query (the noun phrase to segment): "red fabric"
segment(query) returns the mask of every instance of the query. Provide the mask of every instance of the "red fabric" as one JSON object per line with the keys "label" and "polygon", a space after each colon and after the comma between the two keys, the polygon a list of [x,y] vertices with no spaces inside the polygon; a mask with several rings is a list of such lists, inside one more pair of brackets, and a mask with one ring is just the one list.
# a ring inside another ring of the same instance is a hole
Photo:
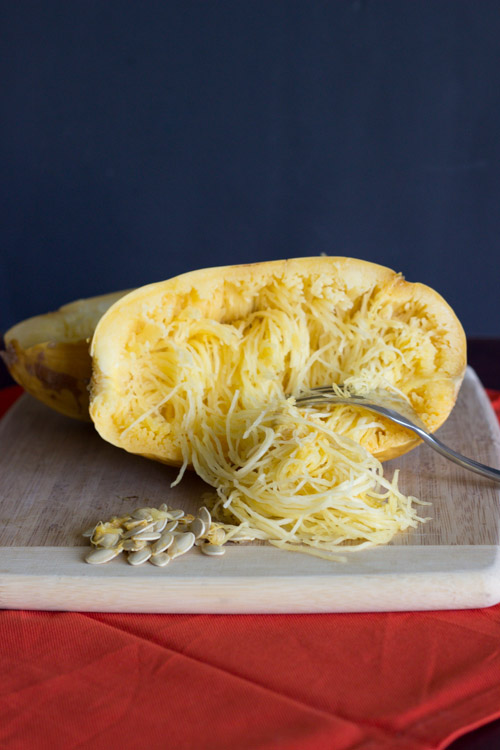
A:
{"label": "red fabric", "polygon": [[500,422],[500,391],[498,390],[486,389],[492,405],[496,413]]}
{"label": "red fabric", "polygon": [[0,418],[4,414],[23,392],[23,390],[20,386],[14,385],[0,390]]}
{"label": "red fabric", "polygon": [[[0,747],[15,750],[50,748],[107,750],[114,748],[253,750],[379,750],[420,750],[444,748],[458,736],[500,716],[500,606],[479,610],[400,613],[255,616],[98,614],[22,611],[0,611]],[[20,389],[10,389],[0,395],[0,406],[20,393]],[[500,418],[500,392],[488,392]]]}

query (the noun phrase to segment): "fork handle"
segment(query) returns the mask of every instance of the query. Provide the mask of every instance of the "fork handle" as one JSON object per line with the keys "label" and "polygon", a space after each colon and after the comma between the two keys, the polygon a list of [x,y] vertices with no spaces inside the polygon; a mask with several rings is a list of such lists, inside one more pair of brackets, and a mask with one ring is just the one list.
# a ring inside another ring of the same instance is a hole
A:
{"label": "fork handle", "polygon": [[490,467],[472,459],[464,456],[443,443],[435,436],[417,427],[412,426],[411,429],[419,435],[426,444],[448,459],[464,468],[500,483],[500,470]]}
{"label": "fork handle", "polygon": [[467,457],[459,453],[443,443],[435,436],[412,422],[403,415],[389,408],[364,401],[360,399],[352,398],[348,401],[342,397],[338,397],[326,392],[297,399],[297,405],[316,403],[347,403],[362,406],[369,410],[387,417],[396,423],[410,430],[419,436],[429,446],[446,458],[466,469],[500,483],[500,470],[488,466]]}

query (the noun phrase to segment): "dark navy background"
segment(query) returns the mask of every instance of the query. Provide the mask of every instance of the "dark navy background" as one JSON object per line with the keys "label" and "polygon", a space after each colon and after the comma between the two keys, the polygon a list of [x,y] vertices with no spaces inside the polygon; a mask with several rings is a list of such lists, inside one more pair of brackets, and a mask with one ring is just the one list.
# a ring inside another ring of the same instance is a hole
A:
{"label": "dark navy background", "polygon": [[455,308],[469,335],[500,336],[499,269],[500,217],[500,4],[494,0],[283,1],[159,1],[73,0],[64,2],[20,0],[0,3],[1,52],[0,325],[2,331],[24,317],[52,309],[72,299],[140,285],[199,267],[324,253],[350,255],[380,262],[437,288]]}

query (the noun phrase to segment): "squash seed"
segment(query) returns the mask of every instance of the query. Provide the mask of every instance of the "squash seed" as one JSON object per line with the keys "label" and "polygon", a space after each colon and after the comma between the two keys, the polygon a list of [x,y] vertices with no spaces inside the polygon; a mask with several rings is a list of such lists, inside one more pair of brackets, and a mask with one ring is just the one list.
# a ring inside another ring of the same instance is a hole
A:
{"label": "squash seed", "polygon": [[[189,551],[194,544],[200,547],[203,554],[210,556],[224,555],[226,550],[221,548],[228,538],[234,542],[250,540],[254,538],[249,530],[212,522],[211,514],[204,505],[200,508],[196,517],[179,509],[173,509],[164,503],[158,508],[137,508],[132,515],[114,516],[106,522],[101,521],[93,528],[87,529],[84,533],[94,547],[85,559],[92,564],[100,564],[115,558],[124,548],[128,553],[128,562],[132,565],[139,565],[149,560],[160,568],[171,560]],[[154,542],[151,546],[147,542]]]}
{"label": "squash seed", "polygon": [[149,508],[141,508],[136,510],[131,514],[132,518],[140,520],[152,521],[153,517],[150,512]]}
{"label": "squash seed", "polygon": [[143,522],[143,526],[138,526],[127,531],[123,536],[124,539],[133,538],[137,537],[140,534],[144,532],[151,531],[155,524],[154,520],[151,522]]}
{"label": "squash seed", "polygon": [[146,540],[134,539],[128,539],[123,542],[123,550],[133,552],[143,549],[147,544]]}
{"label": "squash seed", "polygon": [[86,555],[85,560],[87,563],[94,564],[100,564],[107,563],[119,554],[123,549],[119,546],[120,547],[108,548],[110,549],[105,548],[93,549]]}
{"label": "squash seed", "polygon": [[149,562],[156,566],[160,567],[164,567],[170,562],[170,558],[168,554],[164,553],[158,553],[150,557]]}
{"label": "squash seed", "polygon": [[104,534],[110,531],[115,532],[116,528],[107,522],[100,522],[95,526],[91,541],[92,543],[96,543],[99,538]]}
{"label": "squash seed", "polygon": [[161,538],[161,534],[152,530],[150,531],[143,531],[132,537],[135,541],[139,540],[150,541],[155,541]]}
{"label": "squash seed", "polygon": [[150,508],[150,511],[153,516],[154,521],[159,521],[165,518],[167,518],[167,512],[159,509],[154,508]]}
{"label": "squash seed", "polygon": [[198,511],[198,518],[200,518],[204,523],[208,531],[209,527],[210,529],[211,521],[211,515],[207,508],[203,505]]}
{"label": "squash seed", "polygon": [[185,513],[183,510],[179,509],[178,510],[174,510],[168,511],[168,517],[172,520],[178,520],[184,517]]}
{"label": "squash seed", "polygon": [[193,533],[188,531],[184,533],[175,535],[174,540],[172,544],[168,550],[168,555],[173,559],[179,556],[184,554],[190,550],[194,544],[195,538]]}
{"label": "squash seed", "polygon": [[197,517],[190,525],[190,530],[194,535],[196,540],[203,536],[206,532],[206,526],[204,522],[201,518]]}
{"label": "squash seed", "polygon": [[169,532],[164,532],[161,536],[151,547],[154,555],[159,554],[163,552],[171,546],[174,540],[174,535]]}
{"label": "squash seed", "polygon": [[200,546],[202,553],[208,556],[217,556],[224,555],[226,551],[224,547],[219,545],[214,545],[209,543],[205,543]]}
{"label": "squash seed", "polygon": [[129,553],[127,559],[128,563],[132,565],[139,565],[144,563],[150,559],[152,552],[150,547],[147,546],[142,549],[138,551]]}
{"label": "squash seed", "polygon": [[156,522],[153,530],[156,532],[163,532],[168,522],[168,519],[166,515],[165,517],[157,521]]}
{"label": "squash seed", "polygon": [[146,520],[142,519],[133,519],[126,521],[123,523],[123,527],[128,531],[138,527],[144,527],[147,522]]}
{"label": "squash seed", "polygon": [[102,548],[111,548],[116,546],[120,540],[120,536],[121,536],[119,532],[108,532],[99,536],[96,542],[96,545]]}

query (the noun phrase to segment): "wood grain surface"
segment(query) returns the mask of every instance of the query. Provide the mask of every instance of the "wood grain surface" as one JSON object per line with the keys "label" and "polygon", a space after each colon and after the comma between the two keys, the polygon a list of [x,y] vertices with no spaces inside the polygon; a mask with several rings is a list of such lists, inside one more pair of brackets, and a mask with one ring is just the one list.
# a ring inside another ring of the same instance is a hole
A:
{"label": "wood grain surface", "polygon": [[[177,470],[127,453],[102,441],[91,425],[75,422],[51,411],[28,396],[23,396],[3,419],[0,428],[0,606],[121,611],[345,611],[483,606],[500,602],[500,578],[498,574],[500,511],[500,486],[456,466],[424,445],[384,466],[389,474],[399,468],[401,489],[433,504],[420,509],[420,515],[432,518],[417,529],[398,535],[389,546],[349,554],[347,564],[333,563],[260,545],[230,546],[223,558],[208,559],[195,549],[162,571],[147,564],[136,570],[120,558],[104,566],[86,566],[81,532],[101,519],[145,505],[167,504],[195,511],[207,486],[190,472],[177,487],[170,487]],[[500,430],[491,406],[474,372],[469,369],[454,411],[438,433],[441,439],[456,449],[489,465],[500,466]]]}

